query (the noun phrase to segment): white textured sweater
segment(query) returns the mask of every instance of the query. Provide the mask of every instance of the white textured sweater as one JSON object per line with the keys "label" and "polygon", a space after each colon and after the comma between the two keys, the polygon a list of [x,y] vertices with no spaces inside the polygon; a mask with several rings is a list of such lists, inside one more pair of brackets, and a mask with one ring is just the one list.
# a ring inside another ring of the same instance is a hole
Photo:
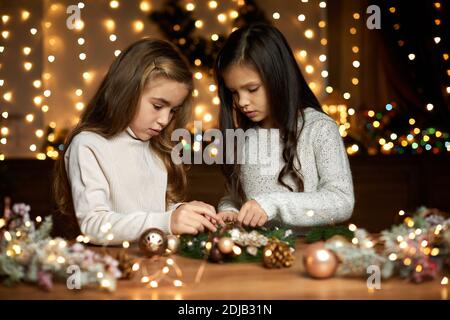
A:
{"label": "white textured sweater", "polygon": [[[352,176],[346,151],[336,123],[329,116],[308,107],[305,111],[305,124],[298,143],[297,150],[301,165],[301,170],[304,186],[304,192],[292,192],[278,182],[278,174],[285,163],[282,158],[283,145],[274,145],[282,141],[271,141],[269,134],[263,143],[264,150],[279,150],[279,167],[275,174],[268,175],[261,171],[261,165],[245,163],[241,165],[241,181],[247,200],[255,199],[267,214],[270,222],[275,225],[281,225],[291,228],[298,234],[304,233],[309,226],[328,225],[344,221],[350,218],[354,207],[354,198]],[[241,205],[228,194],[219,202],[219,211],[231,210],[237,212]],[[291,177],[286,177],[284,181],[296,191],[295,185]],[[258,132],[265,129],[257,127],[255,133],[259,137]],[[300,118],[299,127],[304,119]],[[245,149],[250,148],[246,142]],[[270,161],[269,158],[262,161]]]}
{"label": "white textured sweater", "polygon": [[[123,241],[136,241],[147,228],[155,227],[171,234],[170,221],[172,210],[166,211],[165,201],[167,184],[167,171],[162,162],[151,149],[148,141],[144,142],[136,137],[130,128],[109,140],[93,132],[82,132],[74,137],[65,155],[65,163],[71,187],[75,211],[82,233],[90,237],[92,244],[119,244]],[[106,240],[109,234],[113,235],[113,241]]]}

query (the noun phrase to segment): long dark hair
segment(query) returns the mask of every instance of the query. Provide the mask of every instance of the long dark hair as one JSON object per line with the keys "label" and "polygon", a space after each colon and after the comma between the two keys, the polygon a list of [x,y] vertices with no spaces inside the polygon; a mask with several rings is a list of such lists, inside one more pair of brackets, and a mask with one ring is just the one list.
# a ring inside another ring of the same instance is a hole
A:
{"label": "long dark hair", "polygon": [[[296,185],[298,191],[304,191],[303,179],[299,170],[293,165],[296,159],[300,165],[297,152],[297,145],[303,126],[303,122],[299,129],[298,122],[299,117],[304,118],[304,109],[310,107],[322,112],[321,105],[307,84],[302,74],[286,39],[278,29],[269,25],[259,23],[238,29],[231,33],[218,55],[215,65],[215,74],[221,106],[219,117],[219,123],[224,139],[226,139],[226,129],[232,129],[241,128],[245,130],[256,125],[234,107],[232,94],[225,85],[223,74],[230,66],[238,64],[249,65],[256,69],[265,87],[271,116],[277,128],[279,128],[283,143],[283,157],[285,164],[278,177],[278,182],[290,190],[294,191],[292,187],[285,183],[284,179],[287,175],[292,177]],[[240,180],[240,165],[235,161],[233,165],[225,164],[221,166],[226,179],[227,188],[235,198],[242,202],[246,200]],[[224,147],[228,144],[224,140]]]}
{"label": "long dark hair", "polygon": [[193,86],[192,74],[183,56],[167,41],[145,38],[129,46],[112,64],[97,91],[82,114],[79,122],[66,139],[65,148],[55,165],[54,178],[54,194],[59,212],[72,217],[72,221],[67,221],[68,224],[74,224],[73,219],[75,215],[70,185],[65,168],[64,159],[65,153],[73,138],[82,131],[89,131],[94,132],[106,138],[112,137],[125,130],[129,125],[136,113],[140,96],[146,84],[156,76],[162,76],[186,84],[189,90],[189,94],[183,103],[183,107],[178,110],[167,126],[160,135],[149,140],[151,147],[164,163],[168,174],[168,180],[166,198],[166,204],[182,201],[186,194],[186,179],[185,168],[174,164],[171,160],[171,152],[174,144],[171,140],[171,133],[175,128],[184,128],[190,116],[190,103]]}

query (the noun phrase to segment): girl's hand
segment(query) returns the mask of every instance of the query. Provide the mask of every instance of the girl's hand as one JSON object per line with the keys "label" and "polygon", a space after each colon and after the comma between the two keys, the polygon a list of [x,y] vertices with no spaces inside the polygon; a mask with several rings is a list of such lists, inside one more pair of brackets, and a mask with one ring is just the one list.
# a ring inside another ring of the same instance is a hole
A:
{"label": "girl's hand", "polygon": [[242,206],[237,218],[240,223],[246,226],[256,227],[256,226],[260,227],[264,225],[267,221],[268,217],[265,211],[264,211],[256,200],[249,200]]}
{"label": "girl's hand", "polygon": [[222,211],[217,214],[217,216],[221,217],[224,222],[233,222],[237,221],[238,215],[238,213],[233,211]]}
{"label": "girl's hand", "polygon": [[199,201],[191,201],[193,202],[186,203],[180,206],[172,213],[171,222],[171,229],[173,234],[196,234],[200,232],[204,232],[207,229],[214,232],[218,229],[213,225],[219,223],[223,224],[223,220],[216,215],[215,207]]}

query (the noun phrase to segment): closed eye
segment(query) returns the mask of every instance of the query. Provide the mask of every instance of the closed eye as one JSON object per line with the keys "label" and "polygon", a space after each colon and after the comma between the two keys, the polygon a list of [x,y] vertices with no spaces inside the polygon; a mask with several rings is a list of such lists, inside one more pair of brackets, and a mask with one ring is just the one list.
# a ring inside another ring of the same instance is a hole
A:
{"label": "closed eye", "polygon": [[163,107],[164,106],[160,105],[153,104],[155,110],[161,110]]}
{"label": "closed eye", "polygon": [[260,87],[255,87],[257,88],[249,88],[248,91],[252,93],[257,91],[259,88]]}

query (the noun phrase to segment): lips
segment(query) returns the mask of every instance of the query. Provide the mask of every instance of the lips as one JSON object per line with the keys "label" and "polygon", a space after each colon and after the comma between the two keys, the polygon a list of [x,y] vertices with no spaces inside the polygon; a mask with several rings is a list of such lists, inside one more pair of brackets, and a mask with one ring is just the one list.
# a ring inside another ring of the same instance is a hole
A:
{"label": "lips", "polygon": [[255,111],[249,111],[245,112],[245,115],[250,118],[252,118],[256,116],[257,112]]}
{"label": "lips", "polygon": [[158,135],[159,134],[161,130],[160,130],[149,128],[149,130],[148,131],[152,133],[154,135]]}

